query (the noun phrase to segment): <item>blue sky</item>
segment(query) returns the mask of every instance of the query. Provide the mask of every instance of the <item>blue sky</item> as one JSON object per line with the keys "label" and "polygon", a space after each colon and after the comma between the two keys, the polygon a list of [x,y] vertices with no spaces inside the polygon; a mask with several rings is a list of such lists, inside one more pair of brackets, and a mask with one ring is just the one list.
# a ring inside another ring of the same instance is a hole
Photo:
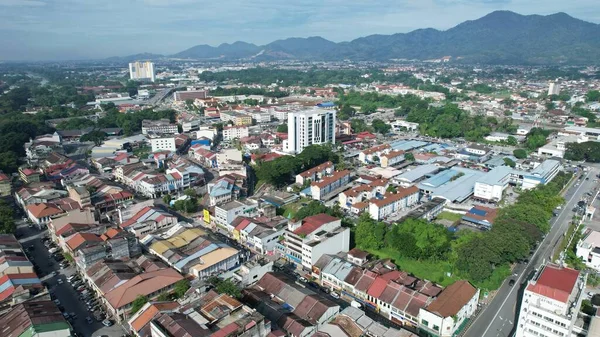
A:
{"label": "blue sky", "polygon": [[217,1],[195,0],[0,0],[0,60],[47,60],[105,58],[111,56],[122,56],[144,52],[172,54],[198,44],[216,45],[226,42],[242,41],[264,44],[280,38],[319,36],[338,42],[372,34],[389,34],[410,31],[419,28],[447,29],[463,21],[476,19],[494,10],[510,10],[523,14],[550,14],[561,11],[584,20],[600,24],[600,7],[597,0],[342,0],[223,0]]}

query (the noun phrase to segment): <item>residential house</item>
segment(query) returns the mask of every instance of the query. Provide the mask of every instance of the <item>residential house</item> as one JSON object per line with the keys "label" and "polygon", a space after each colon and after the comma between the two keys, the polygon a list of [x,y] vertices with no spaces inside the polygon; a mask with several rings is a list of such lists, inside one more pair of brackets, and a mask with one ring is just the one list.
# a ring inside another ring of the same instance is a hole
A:
{"label": "residential house", "polygon": [[223,140],[228,141],[230,141],[236,139],[241,139],[249,136],[249,128],[246,126],[240,125],[238,126],[227,126],[223,128]]}
{"label": "residential house", "polygon": [[237,201],[235,200],[215,207],[215,211],[214,222],[218,225],[227,229],[231,234],[235,228],[232,225],[233,220],[239,216],[251,216],[256,213],[259,205],[256,201],[249,199],[242,201]]}
{"label": "residential house", "polygon": [[308,180],[314,182],[332,174],[333,174],[334,170],[334,164],[330,161],[326,162],[296,175],[295,180],[296,184],[302,185]]}
{"label": "residential house", "polygon": [[177,223],[177,217],[174,216],[156,207],[146,206],[126,221],[120,223],[119,227],[130,232],[134,233],[136,237],[140,238],[145,236],[146,234],[168,227]]}
{"label": "residential house", "polygon": [[45,336],[60,337],[71,337],[71,327],[57,306],[52,301],[43,299],[35,299],[26,301],[18,304],[8,310],[9,311],[0,317],[0,324],[3,328],[2,335],[7,337],[18,336],[43,337]]}

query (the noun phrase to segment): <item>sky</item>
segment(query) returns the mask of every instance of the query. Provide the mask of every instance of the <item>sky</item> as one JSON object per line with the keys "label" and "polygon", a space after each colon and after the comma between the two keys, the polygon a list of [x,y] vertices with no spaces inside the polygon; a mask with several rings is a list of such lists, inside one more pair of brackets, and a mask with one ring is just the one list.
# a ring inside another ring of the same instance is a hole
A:
{"label": "sky", "polygon": [[495,10],[510,10],[522,14],[539,14],[544,15],[562,12],[586,21],[600,23],[600,7],[597,0],[221,0],[217,1],[195,0],[0,0],[0,60],[64,60],[97,59],[148,52],[166,55],[173,54],[199,44],[216,45],[238,41],[265,44],[282,38],[318,36],[337,42],[346,41],[372,34],[388,34],[408,32],[420,28],[448,29],[464,21],[477,19]]}

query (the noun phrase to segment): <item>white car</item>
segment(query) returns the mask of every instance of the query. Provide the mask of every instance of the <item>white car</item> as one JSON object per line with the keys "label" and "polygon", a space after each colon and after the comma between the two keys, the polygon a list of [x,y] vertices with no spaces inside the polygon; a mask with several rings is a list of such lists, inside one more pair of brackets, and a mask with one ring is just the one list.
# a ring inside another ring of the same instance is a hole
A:
{"label": "white car", "polygon": [[107,327],[108,327],[112,326],[112,322],[110,320],[106,319],[102,321],[102,324]]}
{"label": "white car", "polygon": [[57,282],[59,284],[63,284],[64,283],[62,279],[58,279]]}
{"label": "white car", "polygon": [[340,295],[336,292],[331,292],[331,296],[334,298],[339,299],[340,297]]}
{"label": "white car", "polygon": [[299,280],[300,281],[304,283],[306,283],[308,280],[304,277],[300,277]]}

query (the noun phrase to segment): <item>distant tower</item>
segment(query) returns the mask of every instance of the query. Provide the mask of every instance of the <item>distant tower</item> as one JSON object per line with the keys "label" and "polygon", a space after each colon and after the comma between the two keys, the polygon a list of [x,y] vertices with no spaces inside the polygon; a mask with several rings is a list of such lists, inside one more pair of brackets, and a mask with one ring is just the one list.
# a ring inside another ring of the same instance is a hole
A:
{"label": "distant tower", "polygon": [[153,82],[155,81],[155,77],[154,64],[149,61],[141,62],[137,61],[129,64],[130,80],[149,80]]}
{"label": "distant tower", "polygon": [[559,95],[560,93],[560,84],[555,82],[550,82],[548,92],[548,96],[555,95]]}

